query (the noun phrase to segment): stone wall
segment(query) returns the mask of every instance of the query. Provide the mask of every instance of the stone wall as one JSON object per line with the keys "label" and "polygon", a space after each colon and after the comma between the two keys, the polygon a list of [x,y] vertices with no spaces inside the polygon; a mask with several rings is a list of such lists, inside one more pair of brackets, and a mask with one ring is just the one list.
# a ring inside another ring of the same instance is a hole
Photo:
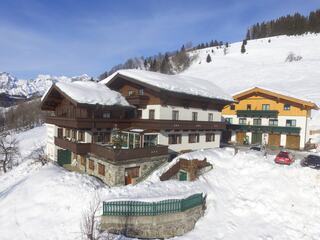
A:
{"label": "stone wall", "polygon": [[[133,167],[140,167],[139,177],[142,176],[163,163],[169,159],[167,155],[148,158],[134,159],[126,161],[122,161],[118,163],[109,162],[105,160],[98,158],[93,155],[88,155],[86,161],[86,166],[83,166],[79,160],[73,160],[73,166],[78,168],[80,172],[85,172],[90,175],[96,176],[109,186],[120,186],[125,184],[125,169]],[[98,169],[98,163],[105,165],[105,176],[99,174]],[[94,170],[89,169],[89,160],[94,160]]]}
{"label": "stone wall", "polygon": [[101,220],[101,224],[102,229],[112,233],[118,234],[122,234],[129,237],[148,238],[169,238],[182,235],[192,230],[199,218],[203,216],[205,208],[204,205],[200,205],[182,212],[179,212],[154,216],[102,216]]}

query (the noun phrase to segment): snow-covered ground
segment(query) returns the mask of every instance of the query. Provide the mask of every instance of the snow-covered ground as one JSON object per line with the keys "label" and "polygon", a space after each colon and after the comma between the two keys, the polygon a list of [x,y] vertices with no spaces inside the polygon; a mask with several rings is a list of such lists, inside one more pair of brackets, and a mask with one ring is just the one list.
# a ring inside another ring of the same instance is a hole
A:
{"label": "snow-covered ground", "polygon": [[[309,34],[301,36],[280,36],[269,38],[253,40],[249,40],[246,46],[246,53],[242,55],[240,51],[242,42],[237,42],[230,45],[225,56],[223,48],[217,49],[216,47],[197,50],[191,54],[198,55],[198,57],[186,71],[180,74],[190,76],[199,77],[211,81],[224,89],[230,94],[237,92],[250,87],[259,86],[274,89],[297,97],[309,99],[320,105],[320,34]],[[311,124],[313,129],[320,129],[320,113],[314,111]],[[285,62],[290,52],[303,58],[299,61]],[[206,63],[207,54],[211,54],[212,62]]]}
{"label": "snow-covered ground", "polygon": [[[161,183],[158,177],[168,166],[164,167],[153,174],[144,182],[135,186],[108,188],[92,177],[67,171],[53,164],[42,167],[38,164],[34,164],[26,158],[23,163],[5,175],[0,176],[0,238],[5,240],[10,239],[80,239],[80,224],[81,216],[91,200],[97,193],[103,200],[122,199],[158,200],[168,197],[172,198],[185,196],[197,192],[204,192],[208,193],[207,202],[207,209],[204,217],[199,220],[194,230],[176,239],[229,239],[242,240],[259,239],[263,240],[278,239],[320,239],[320,171],[300,167],[298,158],[292,166],[275,165],[273,161],[274,156],[263,157],[259,152],[241,152],[233,156],[233,149],[210,149],[186,154],[180,157],[189,159],[196,158],[201,159],[205,158],[215,166],[212,170],[193,182],[166,181]],[[45,136],[45,129],[42,127],[18,134],[22,155],[26,157],[37,143],[43,143]],[[170,165],[174,164],[175,159]]]}

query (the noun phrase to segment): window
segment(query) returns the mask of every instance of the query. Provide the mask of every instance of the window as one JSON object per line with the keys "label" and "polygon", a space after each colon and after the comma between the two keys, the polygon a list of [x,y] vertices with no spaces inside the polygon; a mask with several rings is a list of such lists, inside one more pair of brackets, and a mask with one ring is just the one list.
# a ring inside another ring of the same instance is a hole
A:
{"label": "window", "polygon": [[134,91],[133,90],[129,90],[128,92],[128,96],[133,96],[134,95]]}
{"label": "window", "polygon": [[199,134],[189,134],[189,143],[198,143],[199,141]]}
{"label": "window", "polygon": [[105,176],[105,165],[100,163],[98,163],[98,171],[99,175]]}
{"label": "window", "polygon": [[84,131],[78,131],[78,141],[85,141],[85,135]]}
{"label": "window", "polygon": [[233,110],[235,110],[235,105],[230,105],[230,109]]}
{"label": "window", "polygon": [[168,143],[171,144],[181,144],[181,134],[169,134],[168,137]]}
{"label": "window", "polygon": [[89,169],[93,171],[94,171],[94,161],[93,160],[89,160]]}
{"label": "window", "polygon": [[73,129],[72,132],[72,137],[75,141],[76,138],[76,135],[77,131]]}
{"label": "window", "polygon": [[296,120],[286,120],[286,126],[289,127],[295,127],[296,125]]}
{"label": "window", "polygon": [[262,110],[266,111],[270,110],[270,105],[268,104],[262,104]]}
{"label": "window", "polygon": [[209,113],[208,116],[208,121],[213,121],[213,113]]}
{"label": "window", "polygon": [[198,113],[196,112],[192,112],[192,121],[197,121],[198,117]]}
{"label": "window", "polygon": [[175,110],[173,110],[172,113],[172,120],[179,120],[179,111]]}
{"label": "window", "polygon": [[103,112],[102,117],[104,119],[110,119],[111,117],[111,112],[109,111],[105,112]]}
{"label": "window", "polygon": [[269,126],[278,126],[278,119],[269,119]]}
{"label": "window", "polygon": [[234,123],[233,122],[233,118],[225,118],[225,121],[230,124]]}
{"label": "window", "polygon": [[214,142],[215,140],[215,134],[213,133],[207,133],[206,136],[206,142]]}
{"label": "window", "polygon": [[155,110],[154,109],[150,109],[149,112],[149,119],[155,119]]}
{"label": "window", "polygon": [[259,118],[257,119],[253,119],[253,125],[261,125],[261,119]]}
{"label": "window", "polygon": [[130,168],[125,168],[125,176],[133,178],[135,178],[139,177],[139,173],[140,167],[134,167]]}
{"label": "window", "polygon": [[62,128],[58,128],[58,130],[57,134],[58,138],[62,138],[63,136],[63,129]]}
{"label": "window", "polygon": [[71,134],[70,136],[70,129],[66,129],[65,132],[65,136],[68,138],[70,138]]}
{"label": "window", "polygon": [[251,104],[247,104],[247,110],[251,110]]}
{"label": "window", "polygon": [[284,109],[285,111],[289,111],[291,106],[289,105],[291,104],[284,104]]}
{"label": "window", "polygon": [[80,158],[81,165],[85,166],[86,164],[86,160],[85,156],[81,155]]}
{"label": "window", "polygon": [[247,123],[246,118],[239,118],[239,124],[242,125],[246,125]]}
{"label": "window", "polygon": [[140,119],[142,118],[142,110],[137,110],[137,118]]}
{"label": "window", "polygon": [[144,135],[144,147],[156,146],[158,143],[158,135],[154,134],[150,135]]}
{"label": "window", "polygon": [[144,89],[139,89],[138,94],[140,95],[144,95]]}

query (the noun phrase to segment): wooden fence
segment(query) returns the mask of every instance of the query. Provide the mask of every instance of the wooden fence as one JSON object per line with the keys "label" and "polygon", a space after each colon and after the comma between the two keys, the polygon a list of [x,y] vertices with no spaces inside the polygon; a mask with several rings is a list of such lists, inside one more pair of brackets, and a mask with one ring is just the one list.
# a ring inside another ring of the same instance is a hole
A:
{"label": "wooden fence", "polygon": [[151,202],[129,201],[123,201],[103,202],[103,215],[106,216],[152,216],[171,213],[177,212],[181,212],[186,210],[203,204],[205,198],[202,193],[198,193],[200,194],[195,194],[188,197],[184,199],[170,199],[157,202]]}

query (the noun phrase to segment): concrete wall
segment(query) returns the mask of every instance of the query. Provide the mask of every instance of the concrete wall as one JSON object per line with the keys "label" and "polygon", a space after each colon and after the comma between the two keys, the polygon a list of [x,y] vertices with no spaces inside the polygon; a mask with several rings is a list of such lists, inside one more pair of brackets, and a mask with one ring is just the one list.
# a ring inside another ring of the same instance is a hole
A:
{"label": "concrete wall", "polygon": [[142,110],[142,118],[144,119],[148,119],[149,117],[149,110],[154,108],[155,112],[155,119],[170,120],[172,120],[172,111],[175,110],[179,111],[179,120],[192,120],[192,112],[197,112],[198,114],[198,121],[208,121],[208,114],[211,113],[213,114],[213,121],[221,121],[221,112],[213,110],[205,110],[198,108],[187,108],[175,106],[150,105],[146,105],[148,106],[144,109],[140,109]]}
{"label": "concrete wall", "polygon": [[173,213],[154,216],[102,216],[101,221],[101,226],[103,230],[108,230],[108,232],[119,234],[123,234],[129,237],[148,238],[171,238],[176,236],[180,236],[192,230],[200,217],[204,215],[204,207],[201,205],[182,212]]}

